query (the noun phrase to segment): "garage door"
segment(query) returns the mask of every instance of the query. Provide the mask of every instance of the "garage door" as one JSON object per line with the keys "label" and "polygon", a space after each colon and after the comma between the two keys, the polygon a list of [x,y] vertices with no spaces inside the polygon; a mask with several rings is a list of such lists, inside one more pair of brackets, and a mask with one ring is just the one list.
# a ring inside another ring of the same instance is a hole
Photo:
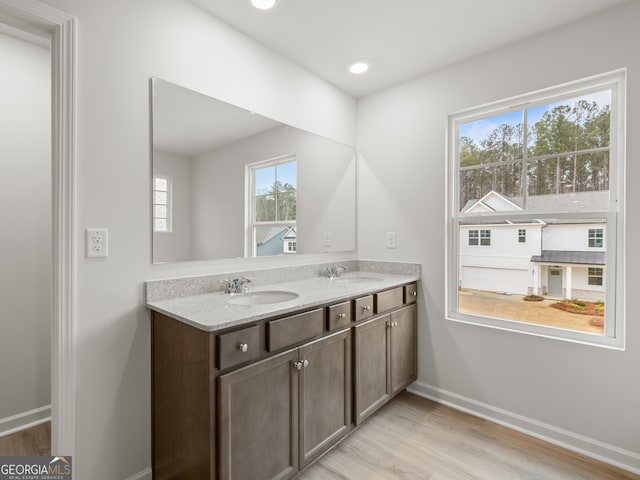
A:
{"label": "garage door", "polygon": [[462,271],[461,288],[512,293],[527,295],[528,291],[528,271],[520,269],[490,268],[482,267],[470,267],[465,266]]}

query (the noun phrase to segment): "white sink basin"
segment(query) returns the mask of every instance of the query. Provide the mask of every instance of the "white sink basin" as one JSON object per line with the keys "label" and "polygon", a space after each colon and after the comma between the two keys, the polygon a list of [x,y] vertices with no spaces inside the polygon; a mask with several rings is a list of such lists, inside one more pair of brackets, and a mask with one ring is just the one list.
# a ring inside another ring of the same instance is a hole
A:
{"label": "white sink basin", "polygon": [[228,300],[228,303],[239,305],[260,305],[280,303],[296,299],[299,295],[297,293],[288,291],[259,291],[257,292],[252,292],[233,295],[233,297]]}

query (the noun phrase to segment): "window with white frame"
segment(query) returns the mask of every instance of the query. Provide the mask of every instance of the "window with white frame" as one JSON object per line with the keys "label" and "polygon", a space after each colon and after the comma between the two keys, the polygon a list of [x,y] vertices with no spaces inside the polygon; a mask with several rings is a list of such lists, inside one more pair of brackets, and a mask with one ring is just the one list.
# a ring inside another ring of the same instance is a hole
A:
{"label": "window with white frame", "polygon": [[518,229],[518,242],[521,243],[526,243],[526,229]]}
{"label": "window with white frame", "polygon": [[469,246],[491,246],[491,230],[485,229],[478,230],[476,229],[472,229],[468,231]]}
{"label": "window with white frame", "polygon": [[604,230],[601,228],[597,228],[593,229],[588,229],[588,246],[591,248],[602,248],[604,245]]}
{"label": "window with white frame", "polygon": [[594,286],[603,286],[603,280],[604,272],[603,268],[595,267],[589,267],[588,270],[588,284]]}
{"label": "window with white frame", "polygon": [[153,231],[156,232],[170,233],[172,230],[171,191],[171,177],[160,175],[153,175]]}
{"label": "window with white frame", "polygon": [[[622,70],[551,88],[451,115],[449,119],[447,266],[447,319],[561,339],[615,347],[623,346],[623,235],[624,207],[623,200],[625,80],[626,72]],[[578,299],[582,303],[598,303],[600,311],[604,310],[604,326],[593,327],[580,315],[563,324],[555,308],[544,308],[542,315],[532,316],[526,312],[532,303],[524,301],[515,308],[503,308],[506,301],[514,302],[514,294],[526,299],[544,297],[560,302]],[[516,250],[512,241],[515,235],[521,245]],[[492,249],[473,249],[484,244]]]}
{"label": "window with white frame", "polygon": [[249,191],[248,196],[250,221],[248,227],[247,243],[251,256],[264,256],[285,253],[295,253],[297,248],[297,230],[296,226],[297,204],[297,162],[295,156],[287,156],[280,158],[248,165],[247,170],[249,181]]}

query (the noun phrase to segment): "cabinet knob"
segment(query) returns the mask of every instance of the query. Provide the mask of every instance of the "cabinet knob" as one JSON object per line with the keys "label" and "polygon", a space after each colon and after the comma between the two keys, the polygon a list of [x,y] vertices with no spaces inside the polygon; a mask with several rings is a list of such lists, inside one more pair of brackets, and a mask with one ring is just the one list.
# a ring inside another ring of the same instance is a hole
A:
{"label": "cabinet knob", "polygon": [[393,322],[393,326],[396,327],[398,326],[398,323],[397,322]]}
{"label": "cabinet knob", "polygon": [[237,350],[243,353],[244,353],[248,351],[248,344],[244,343],[239,343],[237,347]]}
{"label": "cabinet knob", "polygon": [[342,319],[346,318],[346,313],[339,313],[338,315],[338,319]]}
{"label": "cabinet knob", "polygon": [[417,295],[417,291],[413,291],[412,294],[412,296],[416,297]]}
{"label": "cabinet knob", "polygon": [[297,370],[301,370],[303,367],[303,362],[299,361],[295,362],[294,361],[293,368]]}
{"label": "cabinet knob", "polygon": [[362,308],[363,311],[369,311],[371,310],[371,306],[369,305],[364,305]]}
{"label": "cabinet knob", "polygon": [[309,361],[306,359],[304,359],[303,362],[303,367],[305,367],[305,368],[309,365]]}

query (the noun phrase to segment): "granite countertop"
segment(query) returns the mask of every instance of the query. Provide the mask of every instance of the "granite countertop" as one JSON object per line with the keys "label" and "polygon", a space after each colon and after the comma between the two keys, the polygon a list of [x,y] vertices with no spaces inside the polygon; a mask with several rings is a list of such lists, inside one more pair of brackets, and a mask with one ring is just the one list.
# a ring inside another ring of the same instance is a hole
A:
{"label": "granite countertop", "polygon": [[214,331],[279,315],[289,313],[324,304],[337,302],[361,295],[365,295],[419,280],[419,275],[407,274],[376,273],[367,271],[348,272],[337,278],[318,277],[288,282],[271,284],[249,289],[249,293],[265,291],[284,291],[297,293],[298,297],[289,301],[271,304],[255,305],[243,305],[231,303],[228,300],[244,294],[228,294],[218,292],[172,298],[161,300],[147,301],[146,306],[153,310],[203,330]]}

